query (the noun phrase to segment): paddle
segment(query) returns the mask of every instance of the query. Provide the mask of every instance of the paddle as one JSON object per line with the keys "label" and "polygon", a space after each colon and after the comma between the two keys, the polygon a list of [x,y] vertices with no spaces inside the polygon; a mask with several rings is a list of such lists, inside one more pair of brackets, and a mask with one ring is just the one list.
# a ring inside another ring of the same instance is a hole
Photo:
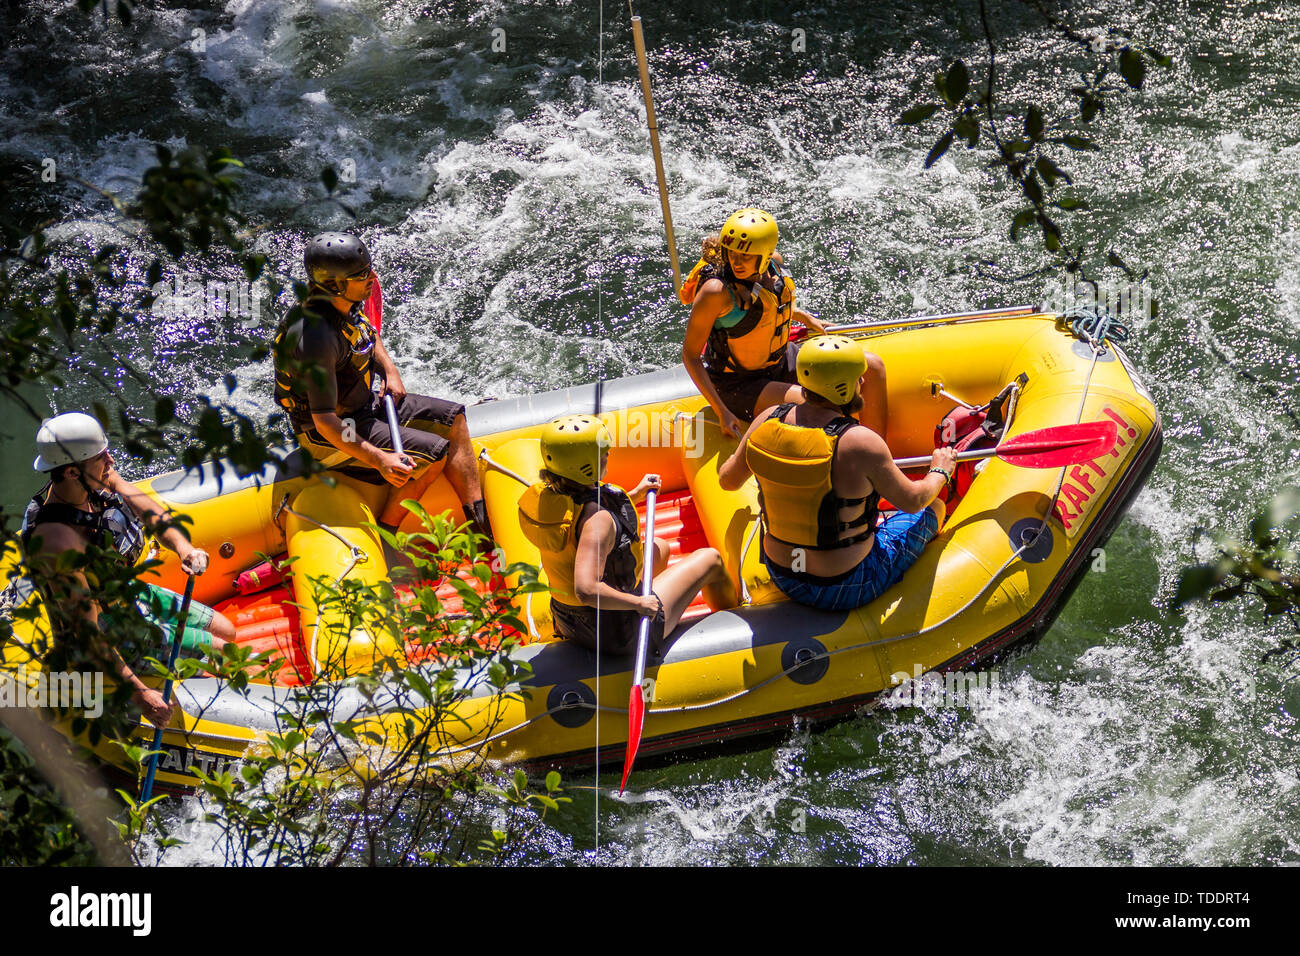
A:
{"label": "paddle", "polygon": [[[630,691],[628,711],[629,726],[623,773],[619,793],[623,793],[638,750],[643,727],[645,702],[643,682],[651,619],[642,616],[639,626],[637,650],[633,675],[633,683]],[[645,571],[642,584],[642,598],[651,595],[654,558],[654,535],[656,492],[653,488],[647,492],[646,505],[646,529],[643,548]]]}
{"label": "paddle", "polygon": [[406,457],[401,437],[394,403],[391,394],[385,393],[383,397],[394,452],[402,458],[406,464],[411,465],[411,460]]}
{"label": "paddle", "polygon": [[[1112,421],[1099,421],[1046,428],[1021,434],[1005,440],[995,447],[961,452],[955,458],[960,462],[996,456],[1001,460],[1020,467],[1045,469],[1081,463],[1109,454],[1117,441],[1117,425]],[[902,470],[929,466],[932,460],[930,455],[894,460],[895,465]]]}
{"label": "paddle", "polygon": [[[171,675],[182,641],[188,612],[191,602],[196,575],[190,574],[188,578],[174,631],[174,635],[167,663],[168,676],[165,681],[163,693],[164,705],[170,703],[173,681]],[[158,725],[155,729],[148,766],[141,792],[141,803],[147,803],[151,796],[160,750],[163,731],[163,727]]]}

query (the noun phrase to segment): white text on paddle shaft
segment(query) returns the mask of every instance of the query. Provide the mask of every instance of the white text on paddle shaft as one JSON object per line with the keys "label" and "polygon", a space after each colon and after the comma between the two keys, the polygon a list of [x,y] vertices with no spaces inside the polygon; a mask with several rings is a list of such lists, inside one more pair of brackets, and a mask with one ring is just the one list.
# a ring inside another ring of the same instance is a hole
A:
{"label": "white text on paddle shaft", "polygon": [[73,885],[68,893],[54,894],[51,898],[50,924],[54,927],[76,928],[81,927],[130,927],[134,936],[148,936],[151,931],[151,893],[81,893],[78,886]]}
{"label": "white text on paddle shaft", "polygon": [[0,678],[0,708],[13,707],[46,707],[67,710],[81,710],[87,719],[96,719],[103,714],[104,676],[100,671],[50,673],[39,671],[29,675],[25,668],[19,670],[12,679]]}

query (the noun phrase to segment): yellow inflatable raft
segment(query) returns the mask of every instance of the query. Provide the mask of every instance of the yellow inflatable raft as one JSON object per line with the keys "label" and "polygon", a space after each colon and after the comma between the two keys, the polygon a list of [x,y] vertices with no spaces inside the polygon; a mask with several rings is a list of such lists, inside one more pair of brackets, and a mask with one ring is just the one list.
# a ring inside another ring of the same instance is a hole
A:
{"label": "yellow inflatable raft", "polygon": [[[475,444],[500,468],[535,479],[540,426],[565,413],[599,413],[615,437],[607,480],[630,488],[648,471],[664,478],[655,527],[677,556],[710,544],[721,552],[742,601],[734,608],[693,607],[664,653],[647,666],[650,694],[640,755],[685,751],[779,732],[797,719],[820,722],[852,715],[916,674],[972,671],[1032,643],[1046,631],[1155,465],[1161,444],[1160,415],[1126,357],[1114,344],[1098,349],[1051,314],[1024,307],[839,328],[885,359],[889,396],[888,444],[897,457],[930,453],[936,426],[958,398],[977,406],[1017,382],[1005,438],[1042,428],[1098,420],[1115,422],[1120,438],[1110,455],[1066,468],[1034,471],[993,459],[983,466],[940,534],[898,584],[866,607],[849,612],[822,612],[791,603],[772,585],[761,562],[755,483],[731,493],[720,488],[716,471],[734,448],[681,368],[475,407],[467,414]],[[367,528],[384,489],[359,483],[304,478],[296,452],[242,480],[220,462],[157,477],[145,486],[166,506],[192,517],[192,538],[214,558],[211,570],[198,580],[195,598],[219,607],[237,623],[240,644],[277,653],[286,662],[274,680],[238,693],[212,677],[187,680],[176,688],[184,713],[165,734],[157,787],[179,789],[196,784],[192,769],[221,770],[275,728],[275,705],[292,686],[355,672],[392,648],[393,638],[341,626],[315,603],[308,579],[319,574],[376,584],[388,574],[382,549]],[[436,731],[440,759],[472,757],[531,766],[617,764],[623,760],[632,659],[602,658],[551,636],[547,595],[533,595],[519,610],[533,642],[510,652],[532,666],[522,694],[469,696]],[[540,562],[516,521],[520,482],[485,463],[482,475],[492,525],[508,561]],[[291,588],[236,596],[233,583],[260,553],[293,557]],[[351,699],[354,710],[392,740],[409,733],[410,712],[386,713],[380,699]],[[447,483],[440,479],[422,500],[429,511],[460,510]],[[38,668],[13,641],[4,651],[4,668]],[[105,762],[133,771],[116,745],[103,741],[94,750]],[[171,554],[160,583],[181,590],[181,574]],[[6,552],[3,573],[15,573],[16,547]]]}

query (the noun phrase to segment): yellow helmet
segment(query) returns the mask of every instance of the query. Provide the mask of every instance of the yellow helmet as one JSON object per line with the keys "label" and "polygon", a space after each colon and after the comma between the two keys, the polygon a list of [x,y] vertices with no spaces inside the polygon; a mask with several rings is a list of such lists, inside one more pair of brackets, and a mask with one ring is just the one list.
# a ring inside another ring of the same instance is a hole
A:
{"label": "yellow helmet", "polygon": [[541,451],[545,470],[580,484],[593,484],[602,477],[605,453],[613,443],[609,430],[599,418],[586,415],[569,415],[553,421],[542,430],[540,438]]}
{"label": "yellow helmet", "polygon": [[855,340],[839,335],[825,335],[812,338],[803,344],[798,353],[796,367],[798,384],[836,405],[846,405],[857,395],[857,385],[868,366],[863,348]]}
{"label": "yellow helmet", "polygon": [[753,208],[745,208],[733,213],[726,221],[721,229],[720,240],[722,246],[736,253],[761,256],[759,274],[766,272],[772,254],[776,248],[779,236],[778,226],[772,216],[761,210]]}

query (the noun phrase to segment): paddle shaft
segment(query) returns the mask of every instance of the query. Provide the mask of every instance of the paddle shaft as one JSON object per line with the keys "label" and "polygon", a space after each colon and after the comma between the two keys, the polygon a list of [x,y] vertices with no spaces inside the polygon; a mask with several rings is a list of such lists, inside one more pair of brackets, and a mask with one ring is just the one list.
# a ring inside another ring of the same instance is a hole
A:
{"label": "paddle shaft", "polygon": [[[894,459],[894,464],[901,470],[906,470],[929,466],[932,461],[932,456],[927,455],[908,458]],[[998,452],[998,447],[964,451],[957,454],[955,459],[959,462],[975,460],[996,456]]]}
{"label": "paddle shaft", "polygon": [[[174,634],[167,662],[168,675],[164,683],[163,696],[164,705],[170,704],[173,682],[171,675],[183,638],[188,611],[191,603],[195,580],[195,575],[190,574],[188,578],[174,630]],[[151,754],[144,782],[141,791],[141,803],[147,802],[151,797],[160,751],[164,727],[158,726],[155,731],[151,747]]]}
{"label": "paddle shaft", "polygon": [[[645,693],[642,684],[648,647],[649,631],[652,619],[643,616],[639,623],[637,650],[628,705],[628,734],[623,771],[619,793],[624,791],[638,750],[644,721]],[[647,492],[647,521],[643,549],[643,563],[642,598],[651,596],[654,561],[654,528],[657,493],[653,488]]]}
{"label": "paddle shaft", "polygon": [[[651,593],[655,551],[654,542],[656,491],[652,488],[647,492],[646,503],[646,529],[643,547],[643,557],[644,571],[642,585],[642,597],[648,597]],[[637,651],[633,675],[633,690],[639,688],[643,679],[648,646],[649,630],[652,618],[642,616],[639,625]]]}
{"label": "paddle shaft", "polygon": [[391,394],[386,393],[383,397],[394,452],[400,456],[405,456],[404,448],[401,437],[394,403]]}

